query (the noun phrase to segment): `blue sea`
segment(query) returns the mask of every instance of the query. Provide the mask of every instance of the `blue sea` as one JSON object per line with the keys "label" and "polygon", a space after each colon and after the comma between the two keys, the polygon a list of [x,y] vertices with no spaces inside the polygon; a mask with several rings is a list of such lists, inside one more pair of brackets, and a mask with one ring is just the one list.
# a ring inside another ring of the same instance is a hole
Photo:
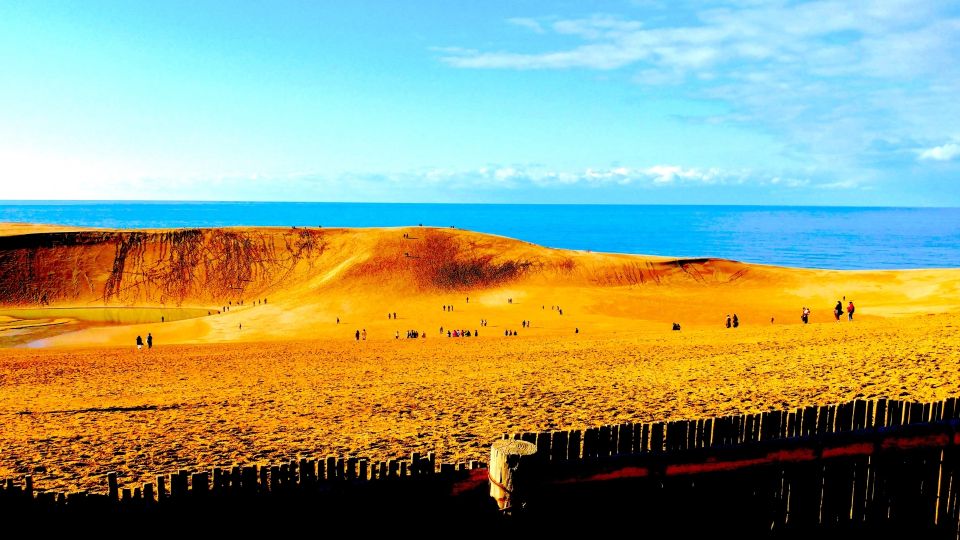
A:
{"label": "blue sea", "polygon": [[347,203],[177,202],[5,202],[0,203],[0,221],[11,221],[116,228],[169,228],[247,225],[262,226],[384,227],[417,225],[450,226],[511,237],[550,247],[597,251],[687,257],[717,257],[771,265],[833,269],[890,269],[960,267],[960,208],[893,208],[819,207],[583,205],[396,204]]}

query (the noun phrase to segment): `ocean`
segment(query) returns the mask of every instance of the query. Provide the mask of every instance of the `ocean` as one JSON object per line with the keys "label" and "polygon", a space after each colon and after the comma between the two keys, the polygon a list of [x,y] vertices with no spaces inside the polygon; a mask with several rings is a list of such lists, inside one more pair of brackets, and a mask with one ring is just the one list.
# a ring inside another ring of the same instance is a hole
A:
{"label": "ocean", "polygon": [[789,207],[761,206],[548,205],[323,203],[203,202],[26,202],[0,201],[0,221],[44,223],[113,228],[171,228],[236,226],[386,227],[416,225],[454,227],[516,238],[549,247],[597,251],[687,257],[717,257],[770,265],[831,269],[894,269],[960,267],[960,208]]}

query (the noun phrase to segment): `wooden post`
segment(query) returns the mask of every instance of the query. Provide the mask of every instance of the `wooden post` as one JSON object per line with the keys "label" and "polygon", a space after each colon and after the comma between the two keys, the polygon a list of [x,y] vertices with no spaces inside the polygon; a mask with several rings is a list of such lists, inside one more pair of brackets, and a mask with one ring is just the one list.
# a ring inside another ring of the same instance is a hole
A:
{"label": "wooden post", "polygon": [[945,399],[944,407],[944,411],[942,417],[943,420],[951,420],[956,419],[957,407],[957,399],[953,397]]}
{"label": "wooden post", "polygon": [[506,513],[510,512],[515,508],[521,508],[526,503],[525,498],[529,489],[529,478],[537,450],[536,446],[524,441],[500,440],[492,444],[489,468],[490,494],[497,503],[500,510]]}
{"label": "wooden post", "polygon": [[259,465],[259,491],[264,494],[268,493],[269,489],[268,476],[268,467],[264,465]]}
{"label": "wooden post", "polygon": [[248,494],[255,494],[257,490],[257,469],[255,465],[251,466],[247,466],[243,467],[241,485],[244,492]]}
{"label": "wooden post", "polygon": [[336,478],[336,456],[328,456],[326,459],[326,479],[329,480]]}
{"label": "wooden post", "polygon": [[817,422],[818,408],[815,406],[809,406],[804,409],[802,425],[803,436],[810,436],[815,434]]}
{"label": "wooden post", "polygon": [[887,426],[887,400],[882,398],[875,402],[875,417],[873,426],[876,428],[883,428]]}
{"label": "wooden post", "polygon": [[744,420],[744,437],[743,441],[746,443],[753,442],[754,421],[755,421],[754,415],[750,414],[751,415],[745,415]]}
{"label": "wooden post", "polygon": [[422,469],[421,456],[419,452],[411,452],[411,464],[412,462],[411,471],[411,476],[418,476],[423,473]]}
{"label": "wooden post", "polygon": [[549,432],[541,432],[537,434],[536,443],[539,459],[545,461],[549,461],[550,457],[551,433]]}
{"label": "wooden post", "polygon": [[357,467],[358,459],[354,456],[348,456],[346,464],[346,477],[350,480],[355,480],[357,476]]}
{"label": "wooden post", "polygon": [[582,433],[581,430],[571,430],[568,435],[568,451],[567,455],[568,461],[575,462],[580,461],[581,457],[581,437]]}
{"label": "wooden post", "polygon": [[117,480],[117,476],[116,472],[111,472],[107,474],[109,494],[108,494],[110,502],[116,502],[119,497],[119,493]]}
{"label": "wooden post", "polygon": [[858,399],[853,402],[853,417],[852,422],[853,430],[861,430],[865,428],[866,420],[867,402],[863,400]]}
{"label": "wooden post", "polygon": [[618,441],[617,454],[622,455],[628,455],[632,453],[633,430],[633,424],[629,423],[623,423],[619,425],[618,434]]}
{"label": "wooden post", "polygon": [[651,425],[650,442],[650,452],[653,454],[660,454],[663,452],[664,430],[664,423],[660,422]]}
{"label": "wooden post", "polygon": [[122,491],[122,496],[121,501],[124,503],[128,503],[131,501],[132,497],[132,492],[130,488],[123,488]]}
{"label": "wooden post", "polygon": [[567,460],[568,442],[567,432],[561,431],[555,431],[552,433],[551,450],[551,461],[556,462],[564,462]]}
{"label": "wooden post", "polygon": [[595,457],[595,434],[596,428],[588,428],[583,431],[582,457],[584,461]]}
{"label": "wooden post", "polygon": [[638,424],[634,424],[633,431],[633,440],[631,444],[631,454],[638,455],[643,453],[643,428],[645,424],[636,423]]}
{"label": "wooden post", "polygon": [[611,429],[609,425],[604,425],[599,427],[598,433],[597,456],[602,459],[610,456]]}
{"label": "wooden post", "polygon": [[209,490],[209,474],[205,471],[192,474],[191,485],[192,483],[192,496],[203,496],[207,494]]}
{"label": "wooden post", "polygon": [[162,475],[156,477],[157,485],[157,499],[159,503],[167,497],[166,484],[166,478]]}
{"label": "wooden post", "polygon": [[280,486],[281,470],[279,466],[275,465],[270,465],[270,490],[271,494],[275,495],[279,492]]}
{"label": "wooden post", "polygon": [[369,461],[367,457],[363,457],[359,459],[359,480],[365,481],[369,479],[368,469]]}
{"label": "wooden post", "polygon": [[154,483],[143,483],[143,497],[146,503],[149,504],[154,502]]}

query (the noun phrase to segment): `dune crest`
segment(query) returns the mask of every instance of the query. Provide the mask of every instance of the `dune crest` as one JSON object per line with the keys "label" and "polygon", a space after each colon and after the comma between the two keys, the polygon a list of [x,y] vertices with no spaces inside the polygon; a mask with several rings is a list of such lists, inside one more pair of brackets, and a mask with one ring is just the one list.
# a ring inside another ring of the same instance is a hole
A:
{"label": "dune crest", "polygon": [[410,329],[471,328],[491,324],[484,337],[524,327],[531,318],[536,323],[524,334],[571,335],[581,331],[612,334],[662,329],[677,321],[683,325],[722,325],[727,314],[737,314],[744,324],[798,323],[801,307],[812,308],[811,322],[833,322],[832,310],[838,299],[857,301],[857,319],[960,311],[960,269],[893,271],[833,271],[774,267],[714,258],[676,258],[552,249],[509,238],[454,229],[423,227],[364,229],[282,228],[227,228],[164,230],[56,230],[0,227],[0,314],[13,318],[0,329],[0,346],[36,343],[25,321],[71,319],[77,324],[45,324],[42,345],[95,345],[128,343],[133,335],[157,330],[150,321],[165,323],[162,337],[166,343],[288,340],[295,339],[353,339],[358,329],[368,328],[371,338],[389,339]]}
{"label": "dune crest", "polygon": [[[150,231],[57,231],[0,236],[0,290],[6,306],[111,305],[216,305],[226,300],[259,297],[269,293],[318,285],[396,285],[398,292],[428,293],[483,289],[524,280],[542,282],[608,286],[661,284],[665,281],[699,283],[728,281],[742,277],[750,270],[744,264],[716,259],[671,259],[605,254],[592,254],[544,248],[516,240],[464,231],[428,228],[393,229],[227,228]],[[316,276],[327,276],[315,284]]]}

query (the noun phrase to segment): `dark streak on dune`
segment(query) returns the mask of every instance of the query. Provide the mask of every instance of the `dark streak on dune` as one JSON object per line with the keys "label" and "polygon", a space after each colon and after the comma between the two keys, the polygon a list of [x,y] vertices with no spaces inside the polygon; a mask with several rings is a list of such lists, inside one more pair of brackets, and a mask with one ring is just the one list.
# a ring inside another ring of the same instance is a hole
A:
{"label": "dark streak on dune", "polygon": [[86,231],[28,234],[0,237],[0,297],[5,305],[49,305],[53,303],[92,303],[132,305],[145,302],[179,305],[186,301],[219,302],[223,299],[242,298],[243,293],[256,294],[282,282],[302,263],[308,268],[324,253],[327,243],[321,230],[270,230],[186,229],[171,231]]}

